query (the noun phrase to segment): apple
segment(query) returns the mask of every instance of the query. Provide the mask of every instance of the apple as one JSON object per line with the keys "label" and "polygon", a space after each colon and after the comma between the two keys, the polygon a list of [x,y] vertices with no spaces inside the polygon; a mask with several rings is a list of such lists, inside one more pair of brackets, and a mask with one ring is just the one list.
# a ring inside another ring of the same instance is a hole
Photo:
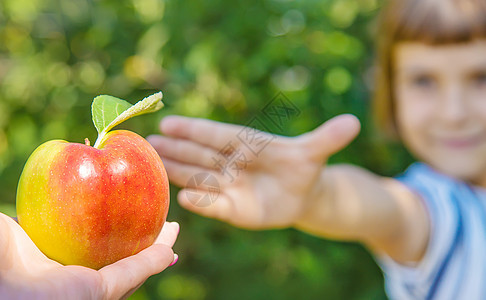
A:
{"label": "apple", "polygon": [[57,140],[49,141],[39,146],[29,158],[20,177],[17,194],[17,215],[19,223],[41,251],[50,258],[66,265],[80,265],[97,269],[138,252],[151,245],[159,234],[168,214],[169,202],[169,182],[164,166],[159,156],[150,144],[143,138],[135,133],[125,130],[116,130],[109,132],[105,132],[94,147],[90,146],[88,141],[84,144]]}

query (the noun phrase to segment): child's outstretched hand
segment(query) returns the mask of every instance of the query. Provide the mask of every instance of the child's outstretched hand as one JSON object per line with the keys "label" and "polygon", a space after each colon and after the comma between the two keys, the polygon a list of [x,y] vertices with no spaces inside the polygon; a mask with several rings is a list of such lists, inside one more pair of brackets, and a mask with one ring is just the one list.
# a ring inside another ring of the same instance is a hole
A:
{"label": "child's outstretched hand", "polygon": [[179,224],[171,222],[166,222],[155,244],[134,255],[102,268],[98,271],[80,266],[64,266],[46,257],[35,245],[18,223],[0,212],[0,299],[125,299],[144,283],[149,276],[159,273],[175,261],[176,257],[171,249],[178,235]]}
{"label": "child's outstretched hand", "polygon": [[[257,154],[253,153],[236,137],[245,127],[207,120],[176,116],[170,116],[163,119],[159,127],[165,136],[151,136],[147,138],[161,156],[168,173],[171,182],[184,188],[177,194],[180,205],[202,215],[219,219],[240,227],[257,229],[291,226],[305,211],[311,207],[322,166],[329,156],[345,147],[358,133],[360,129],[359,121],[353,115],[340,115],[328,121],[313,131],[296,137],[277,136]],[[220,187],[220,194],[210,206],[194,205],[187,196],[191,193],[207,193],[204,187],[191,184],[191,177],[201,173],[213,175]],[[232,178],[226,175],[215,162],[223,151],[229,158],[230,154],[226,146],[231,142],[231,151],[243,155],[246,159],[246,163],[240,163],[238,173]],[[270,139],[270,134],[261,132],[262,140]]]}

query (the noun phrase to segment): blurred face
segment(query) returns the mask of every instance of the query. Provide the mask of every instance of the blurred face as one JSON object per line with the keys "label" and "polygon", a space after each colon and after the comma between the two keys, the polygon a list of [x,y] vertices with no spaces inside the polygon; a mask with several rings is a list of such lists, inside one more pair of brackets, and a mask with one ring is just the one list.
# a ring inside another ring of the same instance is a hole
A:
{"label": "blurred face", "polygon": [[394,65],[395,71],[394,86],[396,106],[396,114],[398,129],[404,143],[415,156],[445,174],[486,187],[486,38],[468,43],[434,46],[421,43],[407,42],[396,44]]}

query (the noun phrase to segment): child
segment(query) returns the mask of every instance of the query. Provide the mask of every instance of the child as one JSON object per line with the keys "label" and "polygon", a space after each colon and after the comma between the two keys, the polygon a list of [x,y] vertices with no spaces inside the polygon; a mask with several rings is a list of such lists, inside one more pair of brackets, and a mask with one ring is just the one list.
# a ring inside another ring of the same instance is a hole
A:
{"label": "child", "polygon": [[[379,41],[375,104],[375,114],[382,127],[395,134],[418,160],[399,178],[384,178],[356,166],[348,165],[322,166],[329,156],[344,148],[359,132],[360,122],[351,115],[337,116],[312,131],[296,137],[276,137],[250,161],[242,165],[238,176],[231,181],[218,171],[213,159],[231,140],[233,148],[226,155],[236,152],[247,157],[251,154],[242,142],[235,138],[243,127],[206,120],[172,116],[161,121],[161,130],[166,136],[154,136],[149,139],[161,155],[173,184],[186,187],[177,195],[182,206],[197,213],[222,220],[240,227],[256,229],[293,227],[326,238],[361,241],[373,254],[384,272],[387,293],[393,299],[486,299],[486,119],[486,0],[394,0],[383,9]],[[203,187],[187,186],[190,177],[203,172],[213,175],[220,185],[220,196],[210,206],[192,205],[187,192],[204,193]],[[264,137],[271,137],[266,133],[259,133]]]}

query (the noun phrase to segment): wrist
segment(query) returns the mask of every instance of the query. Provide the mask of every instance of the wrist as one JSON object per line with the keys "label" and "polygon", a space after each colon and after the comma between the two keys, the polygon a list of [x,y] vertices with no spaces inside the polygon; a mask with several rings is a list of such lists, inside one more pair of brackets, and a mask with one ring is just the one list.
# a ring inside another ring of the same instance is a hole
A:
{"label": "wrist", "polygon": [[303,206],[301,212],[298,216],[293,224],[293,227],[298,228],[307,228],[317,221],[316,219],[318,216],[322,218],[322,214],[330,209],[323,209],[323,205],[327,206],[327,205],[332,197],[332,189],[329,185],[328,167],[324,167],[326,168],[321,169],[308,192],[303,198]]}

